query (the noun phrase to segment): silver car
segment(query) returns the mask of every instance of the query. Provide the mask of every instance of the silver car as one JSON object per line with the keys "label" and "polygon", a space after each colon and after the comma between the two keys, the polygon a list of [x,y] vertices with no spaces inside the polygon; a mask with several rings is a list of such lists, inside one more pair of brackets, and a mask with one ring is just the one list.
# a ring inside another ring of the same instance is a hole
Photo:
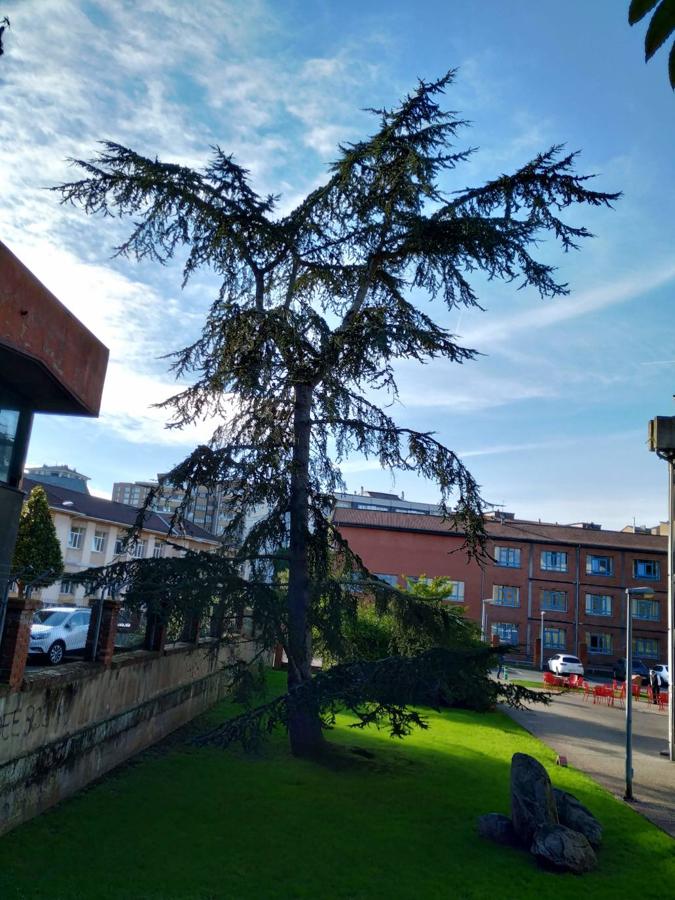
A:
{"label": "silver car", "polygon": [[91,608],[50,607],[38,611],[34,614],[29,645],[29,655],[45,654],[51,665],[57,665],[63,661],[66,652],[85,649],[91,614]]}

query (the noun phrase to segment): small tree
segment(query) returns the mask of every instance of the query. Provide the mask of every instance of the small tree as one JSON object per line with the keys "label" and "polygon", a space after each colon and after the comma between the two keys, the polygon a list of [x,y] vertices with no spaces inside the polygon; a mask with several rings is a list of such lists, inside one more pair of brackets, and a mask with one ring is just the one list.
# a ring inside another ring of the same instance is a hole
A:
{"label": "small tree", "polygon": [[[359,590],[367,586],[382,605],[417,600],[370,577],[330,522],[332,494],[344,486],[338,464],[353,450],[378,459],[383,468],[415,471],[439,485],[441,511],[466,532],[468,553],[480,554],[483,543],[483,506],[477,484],[457,456],[428,433],[401,427],[373,399],[378,388],[396,397],[395,360],[403,358],[424,362],[439,357],[461,364],[476,356],[431,316],[430,299],[445,309],[479,304],[469,278],[475,271],[553,297],[567,292],[550,265],[536,260],[531,252],[545,234],[554,237],[567,251],[590,232],[562,221],[561,211],[573,205],[607,206],[617,195],[592,191],[574,171],[575,156],[553,146],[516,171],[480,186],[447,193],[439,183],[472,154],[452,146],[463,122],[437,102],[454,77],[452,71],[436,82],[423,82],[394,109],[373,110],[379,124],[371,137],[342,147],[328,179],[285,217],[276,213],[277,198],[254,193],[245,170],[219,149],[203,172],[154,160],[108,141],[96,160],[76,162],[86,177],[60,187],[64,202],[80,203],[86,212],[133,217],[133,231],[117,252],[164,262],[186,246],[185,280],[202,266],[209,266],[222,282],[199,339],[175,355],[176,374],[196,373],[196,383],[167,401],[176,428],[206,417],[219,422],[209,444],[199,447],[166,477],[167,483],[185,487],[185,509],[198,485],[228,484],[234,513],[228,532],[237,533],[248,511],[266,503],[269,513],[248,533],[238,557],[250,563],[250,588],[259,622],[276,622],[276,636],[287,652],[289,694],[270,714],[287,724],[293,753],[312,756],[322,750],[321,708],[339,698],[368,723],[388,714],[395,734],[406,731],[405,703],[422,695],[421,681],[452,663],[452,650],[427,651],[414,661],[393,660],[361,669],[357,663],[312,681],[312,628],[320,628],[328,645],[336,648],[346,616],[357,616]],[[280,547],[287,548],[288,582],[280,590],[264,592],[265,570]]]}
{"label": "small tree", "polygon": [[17,540],[13,560],[13,567],[19,578],[19,594],[23,595],[27,582],[36,587],[47,587],[59,579],[63,572],[63,557],[53,520],[49,508],[47,496],[43,487],[35,486],[24,503],[21,512]]}

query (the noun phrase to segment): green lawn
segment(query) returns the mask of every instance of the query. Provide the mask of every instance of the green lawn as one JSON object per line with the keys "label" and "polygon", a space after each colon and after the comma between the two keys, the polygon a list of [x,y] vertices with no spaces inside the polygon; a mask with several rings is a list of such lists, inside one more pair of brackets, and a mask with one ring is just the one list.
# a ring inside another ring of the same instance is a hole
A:
{"label": "green lawn", "polygon": [[[554,766],[554,753],[500,713],[481,715],[456,711],[430,715],[431,728],[401,742],[381,732],[349,730],[347,718],[340,719],[331,739],[344,745],[366,748],[376,755],[372,761],[355,756],[356,766],[339,771],[291,759],[282,735],[273,738],[255,758],[238,750],[194,749],[181,737],[147,753],[92,788],[0,839],[0,897],[60,900],[67,898],[106,900],[241,898],[386,898],[523,900],[638,897],[649,900],[671,896],[675,879],[675,842],[578,772]],[[575,793],[604,822],[606,834],[598,871],[581,878],[543,873],[527,854],[481,841],[475,833],[475,817],[484,812],[509,810],[509,761],[514,751],[530,752],[547,766],[555,784]],[[212,721],[223,714],[224,704],[206,718]]]}

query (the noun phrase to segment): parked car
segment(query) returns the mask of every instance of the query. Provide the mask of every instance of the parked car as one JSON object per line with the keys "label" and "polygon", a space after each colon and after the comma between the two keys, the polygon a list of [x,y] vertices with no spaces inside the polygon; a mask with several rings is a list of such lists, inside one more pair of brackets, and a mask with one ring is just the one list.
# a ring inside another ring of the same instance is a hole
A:
{"label": "parked car", "polygon": [[[641,676],[643,685],[649,684],[649,667],[642,659],[636,658],[632,658],[632,674]],[[616,681],[623,681],[626,677],[626,658],[619,658],[616,662],[613,671],[613,676]]]}
{"label": "parked car", "polygon": [[567,654],[560,653],[553,656],[548,660],[548,664],[550,671],[558,675],[569,675],[574,674],[584,676],[584,670],[583,665],[578,657]]}
{"label": "parked car", "polygon": [[90,608],[62,607],[50,607],[38,611],[34,614],[30,637],[29,650],[30,655],[44,654],[51,665],[57,665],[62,662],[67,652],[81,650],[85,648],[91,613]]}
{"label": "parked car", "polygon": [[657,664],[652,667],[661,677],[663,686],[667,686],[670,684],[670,680],[669,669],[667,664]]}

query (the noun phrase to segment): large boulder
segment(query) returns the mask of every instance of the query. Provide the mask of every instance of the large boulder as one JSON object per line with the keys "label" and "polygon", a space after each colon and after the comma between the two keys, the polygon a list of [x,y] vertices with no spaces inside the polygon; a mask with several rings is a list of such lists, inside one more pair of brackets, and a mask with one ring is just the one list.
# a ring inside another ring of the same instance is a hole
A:
{"label": "large boulder", "polygon": [[592,846],[597,849],[601,844],[603,832],[603,828],[601,824],[586,807],[582,804],[572,795],[554,787],[553,792],[558,814],[559,823],[584,835]]}
{"label": "large boulder", "polygon": [[559,820],[550,780],[545,768],[535,759],[527,754],[517,753],[513,755],[511,769],[511,819],[520,843],[528,848],[531,844],[534,833],[540,825],[557,825]]}
{"label": "large boulder", "polygon": [[563,825],[555,825],[545,824],[539,826],[534,833],[531,848],[531,852],[540,864],[547,868],[579,874],[593,870],[597,865],[597,858],[593,849],[584,835]]}
{"label": "large boulder", "polygon": [[498,843],[511,846],[516,846],[519,842],[510,818],[504,815],[496,813],[490,813],[479,817],[477,821],[478,832],[481,837],[492,840]]}

